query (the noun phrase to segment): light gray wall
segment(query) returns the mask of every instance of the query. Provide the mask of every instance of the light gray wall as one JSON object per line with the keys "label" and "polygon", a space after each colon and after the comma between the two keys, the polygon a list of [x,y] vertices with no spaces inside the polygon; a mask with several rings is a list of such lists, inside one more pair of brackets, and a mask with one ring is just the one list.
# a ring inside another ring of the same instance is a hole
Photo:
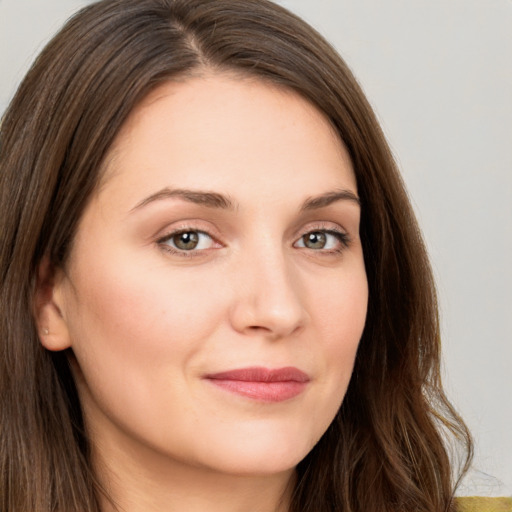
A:
{"label": "light gray wall", "polygon": [[[476,493],[512,494],[512,23],[512,2],[508,0],[333,0],[281,0],[282,4],[299,14],[320,30],[337,48],[354,70],[378,114],[405,177],[430,250],[440,292],[445,356],[445,381],[451,397],[471,427],[477,443],[476,472],[471,483]],[[88,2],[76,0],[0,0],[0,113],[4,110],[18,83],[43,43],[73,11]],[[500,488],[484,477],[488,472],[505,484]]]}

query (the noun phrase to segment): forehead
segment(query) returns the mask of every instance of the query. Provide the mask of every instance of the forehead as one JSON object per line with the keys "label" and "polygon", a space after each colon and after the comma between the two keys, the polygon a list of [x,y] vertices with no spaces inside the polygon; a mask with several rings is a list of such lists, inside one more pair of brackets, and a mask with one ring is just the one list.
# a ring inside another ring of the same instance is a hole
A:
{"label": "forehead", "polygon": [[309,102],[293,91],[255,79],[230,76],[225,74],[196,77],[177,82],[168,82],[155,89],[134,110],[116,138],[107,161],[104,184],[122,181],[125,189],[132,185],[142,193],[151,193],[156,186],[203,187],[248,194],[256,192],[255,185],[264,181],[276,190],[290,190],[294,184],[315,188],[311,193],[322,192],[325,187],[350,186],[355,190],[355,181],[349,156],[327,117]]}

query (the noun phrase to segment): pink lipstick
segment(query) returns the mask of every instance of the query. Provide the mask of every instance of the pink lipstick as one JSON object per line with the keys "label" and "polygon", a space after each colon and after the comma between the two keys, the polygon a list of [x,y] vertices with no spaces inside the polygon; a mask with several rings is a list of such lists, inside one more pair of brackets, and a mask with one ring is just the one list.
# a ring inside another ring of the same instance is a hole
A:
{"label": "pink lipstick", "polygon": [[215,385],[228,391],[256,400],[266,402],[281,402],[292,398],[303,392],[310,380],[307,374],[294,367],[288,367],[277,369],[268,369],[260,367],[250,367],[206,375],[205,378]]}

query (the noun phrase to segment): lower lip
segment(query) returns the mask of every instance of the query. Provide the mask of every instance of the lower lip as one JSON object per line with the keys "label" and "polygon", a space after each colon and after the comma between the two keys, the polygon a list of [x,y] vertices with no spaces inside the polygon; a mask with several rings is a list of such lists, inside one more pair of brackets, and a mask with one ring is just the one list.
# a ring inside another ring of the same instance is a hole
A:
{"label": "lower lip", "polygon": [[288,381],[270,382],[248,381],[243,381],[227,379],[208,379],[212,384],[225,390],[251,399],[263,402],[282,402],[294,398],[303,392],[307,386],[307,382]]}

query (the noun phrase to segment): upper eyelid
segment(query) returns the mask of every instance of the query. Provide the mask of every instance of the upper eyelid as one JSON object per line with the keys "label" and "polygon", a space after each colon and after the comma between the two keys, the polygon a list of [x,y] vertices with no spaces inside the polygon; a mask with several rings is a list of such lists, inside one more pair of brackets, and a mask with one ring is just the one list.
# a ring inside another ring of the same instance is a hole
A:
{"label": "upper eyelid", "polygon": [[178,229],[172,230],[167,232],[161,236],[158,237],[158,240],[163,240],[171,238],[174,236],[185,233],[190,232],[195,232],[203,234],[208,236],[213,239],[215,239],[213,235],[204,230],[195,228],[187,228],[183,229]]}
{"label": "upper eyelid", "polygon": [[[214,240],[218,240],[219,236],[218,234],[219,230],[215,227],[211,227],[211,223],[207,221],[197,220],[186,220],[182,221],[174,222],[159,230],[155,237],[158,240],[170,237],[177,234],[189,231],[194,231],[203,233],[209,236]],[[210,224],[208,227],[204,226],[205,223]]]}
{"label": "upper eyelid", "polygon": [[[322,231],[336,231],[348,233],[348,230],[341,226],[339,223],[330,221],[315,221],[298,229],[294,229],[295,233],[295,236],[302,236],[302,235],[315,230]],[[195,231],[204,233],[215,238],[215,234],[211,233],[219,230],[201,227],[195,224],[195,221],[185,221],[181,226],[171,227],[173,228],[167,227],[159,231],[166,233],[161,236],[166,236],[178,233],[190,231]]]}
{"label": "upper eyelid", "polygon": [[313,221],[308,223],[307,223],[297,230],[295,236],[299,237],[311,232],[316,231],[330,231],[348,235],[351,233],[347,229],[338,222],[332,221]]}

